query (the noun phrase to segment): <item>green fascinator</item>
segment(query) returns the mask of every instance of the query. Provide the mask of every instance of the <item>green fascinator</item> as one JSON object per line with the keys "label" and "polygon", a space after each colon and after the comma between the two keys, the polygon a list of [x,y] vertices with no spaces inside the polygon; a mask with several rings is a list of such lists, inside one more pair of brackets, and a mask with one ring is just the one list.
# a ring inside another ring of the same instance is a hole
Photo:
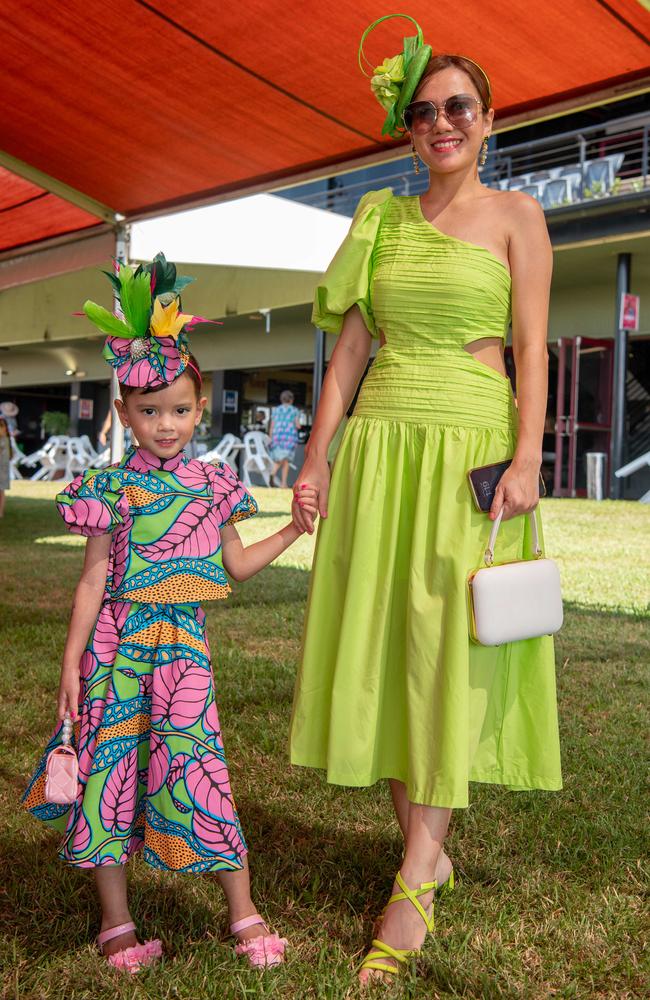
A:
{"label": "green fascinator", "polygon": [[[408,15],[402,14],[388,14],[374,21],[364,32],[360,41],[358,56],[359,65],[365,76],[370,77],[372,92],[387,113],[382,132],[394,138],[400,137],[405,132],[402,122],[402,113],[411,101],[432,54],[432,47],[424,44],[422,31],[417,21]],[[389,19],[400,17],[412,22],[417,30],[417,34],[403,39],[403,52],[385,59],[382,64],[373,68],[363,50],[364,42],[369,34],[380,24]],[[373,70],[372,75],[366,72],[362,60]]]}

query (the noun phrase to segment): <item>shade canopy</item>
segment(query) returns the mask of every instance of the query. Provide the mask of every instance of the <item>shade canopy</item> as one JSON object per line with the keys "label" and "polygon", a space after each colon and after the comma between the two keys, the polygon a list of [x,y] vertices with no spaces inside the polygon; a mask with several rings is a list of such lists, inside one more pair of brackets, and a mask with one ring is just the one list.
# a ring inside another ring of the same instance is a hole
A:
{"label": "shade canopy", "polygon": [[[339,0],[333,5],[305,4],[303,0],[249,0],[245,3],[126,0],[77,0],[47,5],[19,0],[5,0],[1,7],[3,124],[0,163],[8,170],[0,175],[1,250],[15,251],[50,237],[146,215],[268,189],[390,155],[400,147],[380,136],[383,116],[357,66],[357,44],[364,27],[387,10],[374,0]],[[503,125],[528,117],[648,88],[650,17],[645,0],[548,0],[534,5],[527,0],[468,0],[443,6],[411,0],[407,11],[417,18],[434,50],[466,53],[483,65],[492,79],[497,115]],[[412,33],[407,22],[390,21],[370,37],[366,51],[376,64],[401,49],[401,36]]]}

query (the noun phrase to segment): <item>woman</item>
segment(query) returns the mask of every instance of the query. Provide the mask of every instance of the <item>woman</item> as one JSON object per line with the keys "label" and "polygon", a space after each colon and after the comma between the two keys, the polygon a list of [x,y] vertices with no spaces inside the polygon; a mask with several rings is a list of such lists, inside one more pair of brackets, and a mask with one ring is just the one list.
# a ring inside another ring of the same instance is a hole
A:
{"label": "woman", "polygon": [[280,396],[281,405],[273,409],[269,433],[270,441],[270,454],[274,463],[271,475],[272,482],[280,468],[281,480],[280,484],[281,488],[286,489],[288,485],[288,476],[289,464],[293,460],[298,441],[299,417],[299,411],[293,404],[295,395],[289,390],[284,390]]}
{"label": "woman", "polygon": [[[361,787],[389,778],[396,815],[405,840],[404,858],[372,948],[361,966],[360,979],[389,978],[419,949],[432,926],[434,892],[453,885],[453,865],[443,848],[452,809],[467,807],[469,780],[525,789],[561,787],[552,638],[547,637],[490,648],[472,644],[467,633],[466,579],[481,561],[494,517],[504,508],[498,545],[500,561],[521,558],[529,550],[528,519],[519,516],[536,508],[547,385],[546,327],[552,255],[543,214],[536,201],[521,193],[492,191],[481,184],[476,168],[493,124],[489,80],[475,62],[460,56],[432,56],[419,35],[405,41],[404,54],[376,69],[372,84],[389,113],[385,129],[395,135],[401,111],[416,154],[430,171],[430,187],[422,197],[393,197],[388,189],[362,197],[349,233],[316,293],[314,323],[340,336],[330,362],[305,461],[297,481],[317,486],[321,518],[291,730],[291,762],[325,769],[330,782]],[[489,517],[474,509],[466,477],[469,469],[510,458],[513,462],[500,481]],[[373,336],[381,342],[339,449],[330,490],[326,451],[367,363]],[[505,372],[503,345],[511,317],[517,377],[517,410]],[[309,521],[296,507],[297,523]]]}

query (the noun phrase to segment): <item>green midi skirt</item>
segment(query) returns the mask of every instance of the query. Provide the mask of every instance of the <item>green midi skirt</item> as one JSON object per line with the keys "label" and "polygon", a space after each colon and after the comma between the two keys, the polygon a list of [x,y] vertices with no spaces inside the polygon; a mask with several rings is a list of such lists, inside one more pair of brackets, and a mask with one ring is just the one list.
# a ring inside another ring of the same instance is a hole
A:
{"label": "green midi skirt", "polygon": [[[468,806],[468,781],[499,783],[515,789],[560,789],[561,783],[553,639],[545,637],[489,648],[473,644],[468,632],[467,576],[480,565],[492,525],[487,516],[475,510],[467,480],[468,469],[512,457],[516,439],[516,412],[509,381],[462,350],[398,352],[382,347],[368,375],[335,460],[327,518],[320,523],[309,594],[301,665],[297,679],[290,737],[291,763],[326,769],[328,782],[365,787],[384,777],[404,781],[411,802],[444,807]],[[501,525],[495,562],[506,562],[530,553],[529,519],[520,516]]]}

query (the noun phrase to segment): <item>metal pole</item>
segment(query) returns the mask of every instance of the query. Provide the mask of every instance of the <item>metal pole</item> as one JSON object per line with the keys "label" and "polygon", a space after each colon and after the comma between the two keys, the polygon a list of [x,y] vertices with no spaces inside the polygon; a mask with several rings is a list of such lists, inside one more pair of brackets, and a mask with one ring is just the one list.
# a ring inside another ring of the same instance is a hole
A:
{"label": "metal pole", "polygon": [[610,477],[610,496],[614,499],[622,499],[622,481],[614,475],[615,471],[623,465],[625,460],[626,399],[627,361],[627,331],[619,328],[620,306],[623,294],[630,292],[631,253],[619,253],[617,261],[616,305],[613,386],[613,402]]}
{"label": "metal pole", "polygon": [[313,378],[312,401],[312,423],[315,417],[320,398],[325,366],[325,357],[326,335],[324,331],[319,328],[315,328],[314,351]]}
{"label": "metal pole", "polygon": [[[112,465],[120,461],[124,451],[124,429],[117,416],[114,405],[115,400],[119,397],[119,385],[116,373],[112,368],[110,395],[110,407],[112,415],[110,442],[110,460]],[[123,264],[128,262],[128,249],[129,233],[126,225],[121,225],[116,228],[115,259]],[[114,295],[114,310],[119,313],[119,302],[116,295]]]}

